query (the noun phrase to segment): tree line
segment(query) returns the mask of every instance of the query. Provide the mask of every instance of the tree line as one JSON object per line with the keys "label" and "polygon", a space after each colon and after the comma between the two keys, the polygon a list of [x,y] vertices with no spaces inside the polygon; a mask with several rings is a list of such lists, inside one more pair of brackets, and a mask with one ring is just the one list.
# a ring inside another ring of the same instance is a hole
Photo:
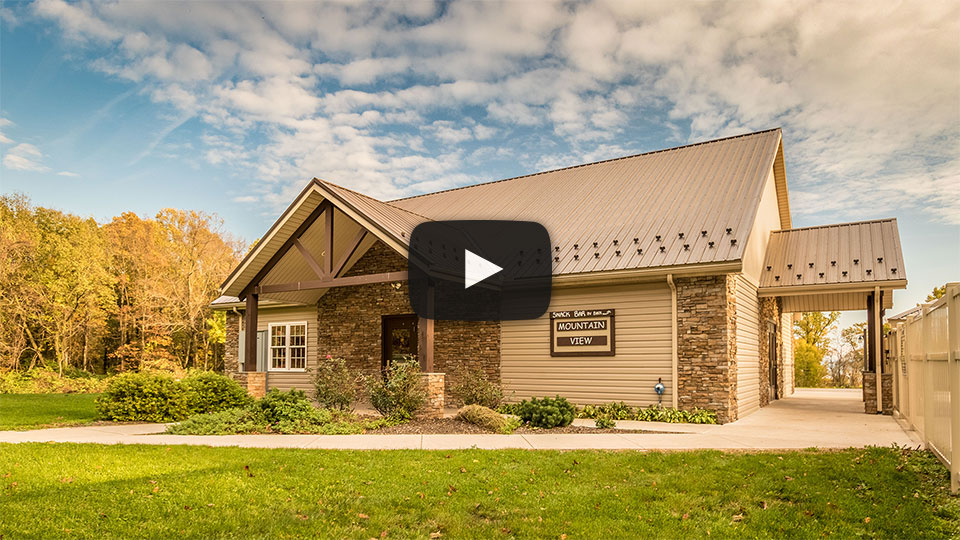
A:
{"label": "tree line", "polygon": [[104,224],[60,211],[32,205],[27,197],[17,194],[0,196],[0,371],[23,370],[38,367],[54,368],[61,374],[72,369],[98,373],[145,369],[180,370],[188,368],[222,369],[225,331],[223,314],[211,311],[209,304],[217,295],[220,283],[237,263],[244,246],[224,231],[221,218],[204,212],[166,209],[149,219],[128,211]]}

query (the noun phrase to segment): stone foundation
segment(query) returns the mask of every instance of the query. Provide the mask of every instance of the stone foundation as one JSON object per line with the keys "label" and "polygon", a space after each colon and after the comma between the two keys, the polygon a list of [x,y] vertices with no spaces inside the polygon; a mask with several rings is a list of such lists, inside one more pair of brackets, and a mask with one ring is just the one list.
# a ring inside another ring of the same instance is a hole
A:
{"label": "stone foundation", "polygon": [[[866,414],[877,414],[876,383],[876,374],[873,372],[863,372],[863,389],[864,409]],[[882,376],[882,398],[883,414],[891,415],[893,411],[893,373],[884,373]]]}
{"label": "stone foundation", "polygon": [[260,398],[264,396],[266,392],[266,372],[248,372],[244,373],[246,381],[246,388],[249,395],[255,398]]}
{"label": "stone foundation", "polygon": [[691,410],[695,408],[708,409],[716,412],[720,423],[736,420],[737,409],[736,398],[736,355],[735,276],[728,275],[682,278],[676,278],[678,318],[678,407],[683,410]]}
{"label": "stone foundation", "polygon": [[423,408],[418,412],[417,416],[423,418],[443,418],[445,405],[445,373],[422,373],[421,375],[427,390],[427,401]]}

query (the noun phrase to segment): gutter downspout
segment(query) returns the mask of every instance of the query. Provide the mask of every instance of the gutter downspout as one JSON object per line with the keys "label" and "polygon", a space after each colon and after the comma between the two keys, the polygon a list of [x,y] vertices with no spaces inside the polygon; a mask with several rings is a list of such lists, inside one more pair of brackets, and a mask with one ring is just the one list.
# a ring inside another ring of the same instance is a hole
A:
{"label": "gutter downspout", "polygon": [[678,320],[677,291],[672,274],[668,273],[666,277],[667,282],[671,290],[671,366],[672,372],[671,385],[672,408],[678,409]]}

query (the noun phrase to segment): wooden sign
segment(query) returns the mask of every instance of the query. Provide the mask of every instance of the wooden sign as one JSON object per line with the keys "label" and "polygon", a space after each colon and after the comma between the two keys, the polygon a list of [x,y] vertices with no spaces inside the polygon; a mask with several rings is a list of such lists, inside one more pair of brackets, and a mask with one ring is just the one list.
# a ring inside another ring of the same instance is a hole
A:
{"label": "wooden sign", "polygon": [[592,309],[590,310],[575,310],[550,312],[550,318],[551,330],[550,334],[551,346],[551,356],[559,357],[568,356],[615,356],[615,346],[614,309]]}

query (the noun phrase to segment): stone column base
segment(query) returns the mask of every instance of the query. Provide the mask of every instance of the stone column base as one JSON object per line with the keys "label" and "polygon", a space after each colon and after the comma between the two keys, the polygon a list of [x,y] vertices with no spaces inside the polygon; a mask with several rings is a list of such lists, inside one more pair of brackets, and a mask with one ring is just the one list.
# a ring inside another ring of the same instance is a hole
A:
{"label": "stone column base", "polygon": [[[876,373],[872,372],[863,372],[863,389],[864,409],[866,414],[877,414],[876,391]],[[882,400],[883,414],[890,415],[893,413],[893,373],[884,373],[882,376]]]}
{"label": "stone column base", "polygon": [[266,392],[266,372],[246,372],[246,387],[248,394],[255,398],[260,398],[264,396]]}
{"label": "stone column base", "polygon": [[443,418],[445,405],[444,395],[445,373],[422,373],[421,375],[427,390],[427,400],[425,404],[418,413],[417,416],[421,418]]}

